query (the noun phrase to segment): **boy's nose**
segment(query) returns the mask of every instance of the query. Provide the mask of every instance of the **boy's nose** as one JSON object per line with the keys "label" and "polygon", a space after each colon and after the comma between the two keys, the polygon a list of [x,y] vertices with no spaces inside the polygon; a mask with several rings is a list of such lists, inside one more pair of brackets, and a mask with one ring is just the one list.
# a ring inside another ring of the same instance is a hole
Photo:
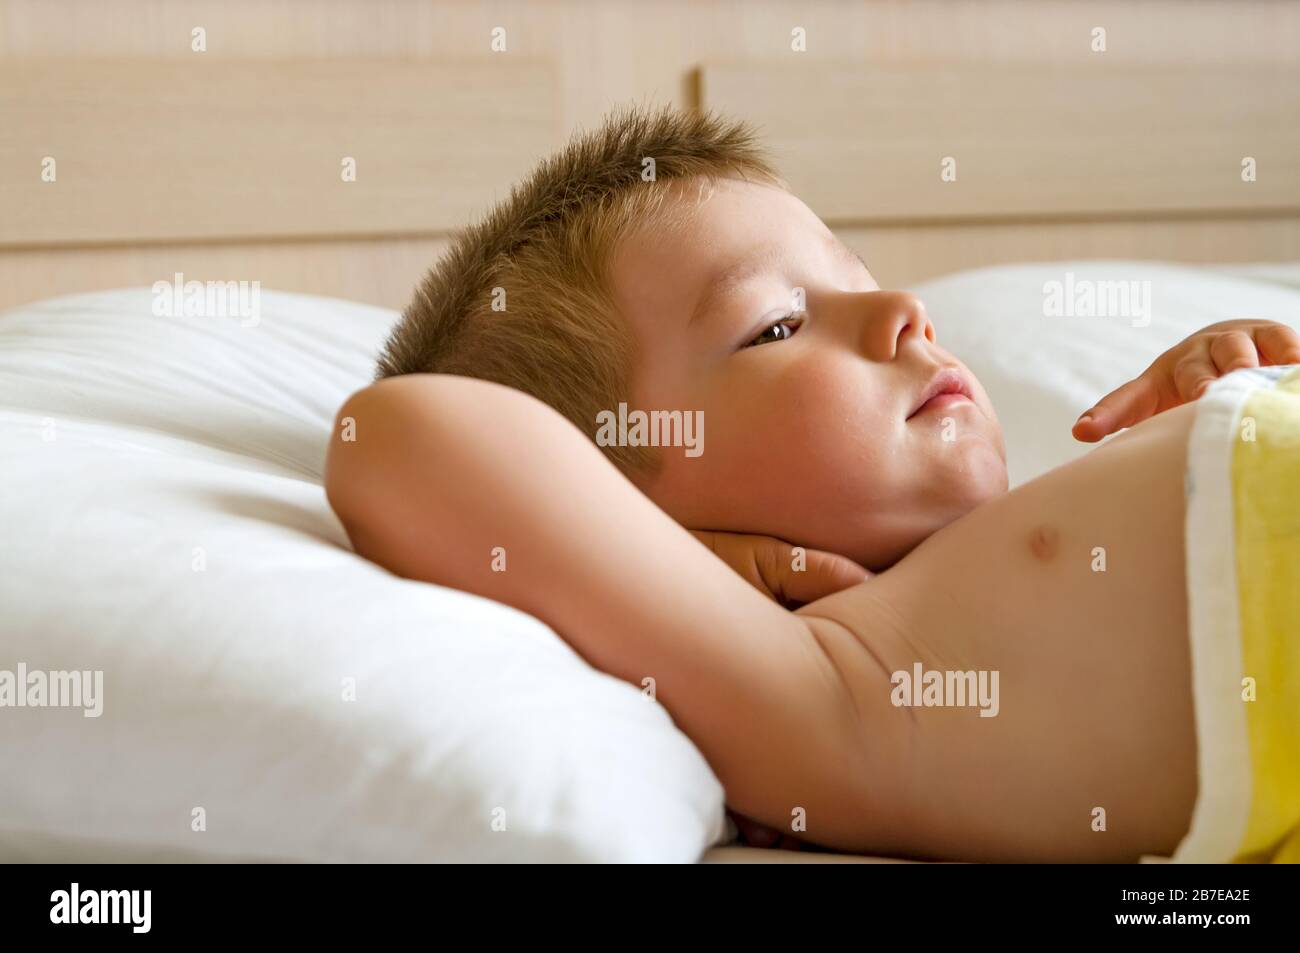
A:
{"label": "boy's nose", "polygon": [[895,360],[899,350],[910,335],[917,335],[930,342],[935,342],[935,333],[922,301],[910,293],[895,291],[869,292],[863,296],[861,338],[861,352],[870,360],[882,362]]}

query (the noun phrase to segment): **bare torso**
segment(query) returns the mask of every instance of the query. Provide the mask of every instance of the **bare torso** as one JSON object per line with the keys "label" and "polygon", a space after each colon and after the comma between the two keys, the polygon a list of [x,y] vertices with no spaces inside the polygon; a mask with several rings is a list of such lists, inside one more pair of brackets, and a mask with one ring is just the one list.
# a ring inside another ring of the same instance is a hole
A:
{"label": "bare torso", "polygon": [[[1015,489],[933,535],[890,570],[861,585],[808,606],[801,613],[834,620],[855,635],[833,650],[849,684],[860,685],[864,735],[880,732],[894,740],[882,761],[904,820],[883,834],[883,845],[911,855],[1019,859],[1134,859],[1144,853],[1170,853],[1187,830],[1196,794],[1194,717],[1191,702],[1184,566],[1184,476],[1186,443],[1196,405],[1159,414],[1076,461]],[[873,656],[889,671],[997,671],[999,694],[997,717],[981,717],[976,707],[896,707],[889,699]]]}

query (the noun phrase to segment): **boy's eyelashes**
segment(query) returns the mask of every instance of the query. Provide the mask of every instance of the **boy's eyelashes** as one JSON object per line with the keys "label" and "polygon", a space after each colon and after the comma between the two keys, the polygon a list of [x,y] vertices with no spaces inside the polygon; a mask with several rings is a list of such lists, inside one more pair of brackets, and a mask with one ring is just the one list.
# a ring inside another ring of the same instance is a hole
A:
{"label": "boy's eyelashes", "polygon": [[804,321],[805,312],[791,312],[768,325],[743,347],[747,348],[775,342],[785,340],[793,336]]}

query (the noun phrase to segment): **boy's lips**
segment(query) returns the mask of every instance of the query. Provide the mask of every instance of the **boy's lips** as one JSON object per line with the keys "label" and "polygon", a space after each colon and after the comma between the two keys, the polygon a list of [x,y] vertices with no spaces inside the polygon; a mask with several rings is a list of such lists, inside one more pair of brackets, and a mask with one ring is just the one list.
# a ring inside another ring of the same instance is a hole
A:
{"label": "boy's lips", "polygon": [[909,420],[924,410],[946,406],[953,403],[973,402],[972,391],[964,376],[955,368],[945,367],[939,371],[920,394],[907,418]]}

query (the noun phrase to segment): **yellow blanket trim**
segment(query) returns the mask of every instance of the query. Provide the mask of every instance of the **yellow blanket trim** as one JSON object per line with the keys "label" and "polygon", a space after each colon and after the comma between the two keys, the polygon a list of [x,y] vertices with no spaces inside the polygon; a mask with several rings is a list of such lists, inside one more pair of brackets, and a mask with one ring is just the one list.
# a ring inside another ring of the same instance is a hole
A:
{"label": "yellow blanket trim", "polygon": [[1300,474],[1300,371],[1295,371],[1270,388],[1256,389],[1243,405],[1232,463],[1243,679],[1254,679],[1255,701],[1246,701],[1247,687],[1242,688],[1247,717],[1253,791],[1245,838],[1234,861],[1300,862]]}

